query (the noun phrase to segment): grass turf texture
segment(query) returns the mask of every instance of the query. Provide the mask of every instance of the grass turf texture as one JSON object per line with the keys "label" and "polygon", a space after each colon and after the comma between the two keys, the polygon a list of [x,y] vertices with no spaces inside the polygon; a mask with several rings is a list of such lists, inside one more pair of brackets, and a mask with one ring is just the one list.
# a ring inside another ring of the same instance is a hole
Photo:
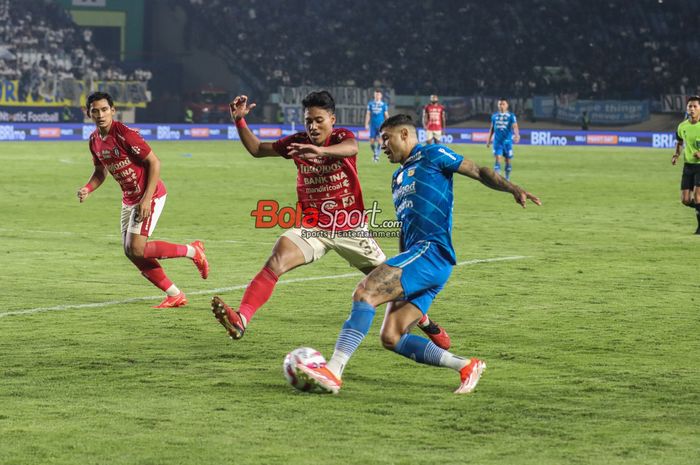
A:
{"label": "grass turf texture", "polygon": [[[381,348],[377,338],[383,310],[345,373],[345,386],[338,397],[298,393],[285,383],[281,370],[282,357],[293,348],[309,345],[330,356],[337,333],[349,311],[351,293],[359,277],[281,284],[240,341],[231,343],[208,309],[209,289],[245,284],[260,268],[281,230],[255,230],[250,213],[258,199],[276,199],[291,206],[295,199],[293,163],[277,159],[254,160],[234,142],[154,143],[170,195],[153,238],[181,242],[204,239],[211,265],[210,280],[202,281],[188,259],[162,261],[168,274],[190,297],[189,307],[172,310],[152,310],[160,295],[122,255],[119,235],[119,191],[111,178],[81,206],[73,194],[91,174],[91,162],[85,143],[0,143],[1,264],[0,273],[0,458],[1,464],[325,464],[458,464],[695,464],[700,453],[700,375],[695,358],[700,351],[695,280],[698,244],[693,211],[678,204],[679,167],[671,168],[669,151],[643,149],[517,147],[513,177],[542,198],[544,207],[520,209],[508,194],[494,192],[464,177],[455,178],[454,242],[460,260],[522,255],[527,259],[457,267],[430,312],[451,333],[454,353],[483,357],[489,365],[474,395],[454,396],[459,377],[453,371],[419,365]],[[366,201],[378,200],[386,218],[393,218],[389,163],[372,164],[368,146],[362,145],[359,168]],[[329,276],[353,272],[332,253],[319,262],[289,273],[281,280]],[[36,308],[112,301],[153,295],[152,299],[129,303],[7,316],[2,314]],[[457,146],[456,150],[485,165],[493,161],[483,146]],[[227,303],[238,304],[242,289],[222,293]],[[379,240],[390,256],[397,251],[395,238]]]}

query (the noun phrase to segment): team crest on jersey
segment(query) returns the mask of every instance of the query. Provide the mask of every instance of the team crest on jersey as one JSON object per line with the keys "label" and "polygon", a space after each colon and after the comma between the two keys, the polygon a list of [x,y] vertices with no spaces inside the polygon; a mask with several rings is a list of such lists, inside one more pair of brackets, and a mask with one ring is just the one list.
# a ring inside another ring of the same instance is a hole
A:
{"label": "team crest on jersey", "polygon": [[114,155],[115,158],[119,158],[120,157],[120,153],[118,148],[116,146],[113,151]]}
{"label": "team crest on jersey", "polygon": [[407,176],[409,176],[409,177],[414,175],[415,171],[415,169],[409,169],[407,172]]}

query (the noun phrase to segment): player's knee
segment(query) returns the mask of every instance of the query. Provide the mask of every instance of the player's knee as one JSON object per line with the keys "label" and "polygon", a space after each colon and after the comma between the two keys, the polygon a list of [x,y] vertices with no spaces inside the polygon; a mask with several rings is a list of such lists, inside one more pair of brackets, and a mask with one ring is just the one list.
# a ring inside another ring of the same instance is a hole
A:
{"label": "player's knee", "polygon": [[136,259],[143,258],[144,256],[145,245],[132,244],[124,245],[124,252],[127,257],[131,259]]}
{"label": "player's knee", "polygon": [[280,276],[288,271],[289,271],[289,266],[286,265],[286,261],[281,254],[273,253],[268,259],[265,265],[268,268],[279,277]]}
{"label": "player's knee", "polygon": [[374,307],[376,307],[375,297],[374,293],[369,290],[366,286],[364,281],[358,284],[353,293],[352,297],[354,302],[360,302],[360,301],[368,303]]}
{"label": "player's knee", "polygon": [[387,331],[383,330],[380,334],[380,339],[383,347],[388,350],[394,351],[399,342],[401,335],[393,331]]}

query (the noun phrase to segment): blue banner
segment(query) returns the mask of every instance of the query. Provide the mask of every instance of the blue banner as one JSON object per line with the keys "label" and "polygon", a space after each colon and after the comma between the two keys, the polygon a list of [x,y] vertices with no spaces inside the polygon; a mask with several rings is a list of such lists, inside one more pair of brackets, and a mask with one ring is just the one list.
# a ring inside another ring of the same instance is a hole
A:
{"label": "blue banner", "polygon": [[550,96],[534,96],[533,101],[533,115],[539,119],[552,119],[563,122],[581,124],[584,110],[589,118],[589,124],[600,125],[612,125],[640,123],[649,119],[650,115],[649,101],[609,100],[582,100],[568,101]]}
{"label": "blue banner", "polygon": [[[580,146],[625,146],[663,148],[674,148],[676,140],[674,132],[579,131],[561,130],[530,130],[524,129],[520,131],[521,139],[518,145],[561,146],[573,145]],[[129,126],[137,130],[148,141],[240,140],[235,125],[216,124],[204,125],[169,124],[133,124]],[[24,124],[0,123],[0,141],[86,141],[95,129],[94,124]],[[488,128],[448,128],[442,138],[442,144],[487,144]],[[252,125],[248,125],[261,140],[275,140],[299,131],[290,125]],[[355,132],[357,138],[362,141],[368,140],[368,131],[360,127],[347,127]],[[418,137],[421,142],[425,141],[425,131],[418,128]]]}

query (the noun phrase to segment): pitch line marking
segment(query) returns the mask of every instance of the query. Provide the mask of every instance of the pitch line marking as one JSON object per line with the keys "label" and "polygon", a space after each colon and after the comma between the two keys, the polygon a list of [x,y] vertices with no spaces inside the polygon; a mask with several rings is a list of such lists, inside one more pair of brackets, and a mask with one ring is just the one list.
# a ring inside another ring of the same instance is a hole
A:
{"label": "pitch line marking", "polygon": [[[92,303],[61,305],[20,310],[0,313],[0,318],[11,316],[27,315],[44,312],[55,311],[60,311],[73,309],[98,308],[144,301],[162,299],[163,294],[155,296],[138,297],[127,299]],[[279,281],[277,285],[281,285],[322,280],[346,278],[363,275],[359,272],[347,273],[327,276],[296,278]],[[484,263],[519,260],[529,258],[526,256],[508,256],[483,259],[476,259],[458,262],[456,266],[463,266]],[[248,284],[204,290],[187,292],[187,295],[194,295],[213,294],[237,290],[245,289]]]}

